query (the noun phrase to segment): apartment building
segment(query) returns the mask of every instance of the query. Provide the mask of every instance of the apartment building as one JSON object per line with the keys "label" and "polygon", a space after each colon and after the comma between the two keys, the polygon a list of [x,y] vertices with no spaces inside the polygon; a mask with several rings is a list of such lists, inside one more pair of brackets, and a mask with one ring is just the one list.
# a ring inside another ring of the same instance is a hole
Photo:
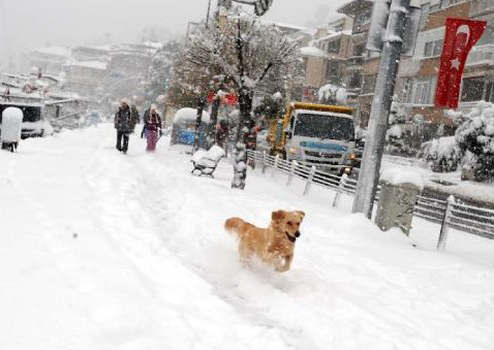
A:
{"label": "apartment building", "polygon": [[462,83],[460,110],[467,112],[480,100],[494,102],[494,0],[476,0],[471,2],[470,7],[470,18],[478,20],[483,20],[487,21],[487,27],[482,36],[470,53],[466,65]]}
{"label": "apartment building", "polygon": [[78,93],[92,100],[98,100],[106,93],[105,89],[105,85],[107,82],[108,74],[107,63],[102,61],[81,61],[71,60],[64,67],[66,74],[66,79],[69,89]]}
{"label": "apartment building", "polygon": [[[445,116],[445,110],[434,107],[436,87],[445,32],[445,18],[465,18],[487,20],[488,27],[469,55],[463,77],[459,110],[468,111],[480,100],[494,101],[494,0],[423,0],[419,2],[421,9],[420,27],[415,49],[412,57],[403,57],[399,68],[398,79],[395,91],[395,99],[407,116],[410,132],[418,137],[417,143],[434,137],[441,133],[452,134],[454,130],[451,120]],[[352,0],[340,7],[337,11],[353,19],[350,49],[351,52],[347,62],[345,75],[347,87],[354,97],[350,102],[356,109],[356,120],[364,128],[368,123],[380,60],[379,54],[368,52],[365,48],[368,35],[373,1],[365,0]]]}
{"label": "apartment building", "polygon": [[308,102],[318,102],[318,92],[320,87],[326,84],[332,84],[336,86],[345,86],[345,77],[347,62],[351,53],[350,49],[351,45],[351,31],[352,21],[350,17],[343,16],[334,19],[324,27],[317,29],[309,46],[301,47],[301,52],[304,59],[305,73],[305,80],[303,86],[302,100]]}
{"label": "apartment building", "polygon": [[486,20],[488,24],[487,28],[468,56],[463,76],[461,89],[459,110],[466,112],[470,110],[481,100],[494,101],[494,0],[432,0],[422,2],[422,13],[420,29],[413,57],[403,60],[400,66],[399,76],[396,93],[399,102],[410,119],[410,129],[424,141],[442,135],[453,135],[455,128],[451,120],[447,117],[445,109],[434,107],[437,82],[445,32],[445,18],[465,18]]}
{"label": "apartment building", "polygon": [[355,117],[357,124],[363,126],[367,125],[370,113],[370,109],[373,96],[379,61],[379,56],[370,54],[366,49],[367,38],[369,31],[372,8],[372,2],[368,0],[354,0],[345,4],[338,9],[338,12],[347,16],[353,20],[350,41],[349,54],[344,75],[345,79],[345,85],[349,93],[349,97],[348,101],[349,105],[355,108]]}
{"label": "apartment building", "polygon": [[31,71],[32,68],[36,67],[43,74],[58,76],[63,71],[63,67],[69,59],[71,52],[69,48],[54,46],[49,46],[35,49],[25,54],[23,58],[24,63],[22,67],[24,71]]}
{"label": "apartment building", "polygon": [[409,126],[416,135],[420,134],[422,140],[430,139],[441,133],[448,135],[454,132],[452,121],[445,114],[444,109],[434,107],[437,82],[445,32],[445,24],[446,18],[470,18],[470,1],[462,0],[432,0],[423,2],[421,6],[421,20],[419,32],[413,56],[402,60],[400,67],[395,95],[400,104],[408,117]]}

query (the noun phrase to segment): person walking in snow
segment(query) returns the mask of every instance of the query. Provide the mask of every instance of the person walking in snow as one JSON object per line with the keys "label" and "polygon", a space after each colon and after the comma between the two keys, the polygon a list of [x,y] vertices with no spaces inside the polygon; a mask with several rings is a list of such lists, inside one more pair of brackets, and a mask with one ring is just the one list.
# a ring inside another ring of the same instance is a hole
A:
{"label": "person walking in snow", "polygon": [[129,139],[129,135],[134,131],[136,123],[138,122],[138,113],[136,117],[131,111],[129,99],[121,99],[121,103],[115,115],[114,122],[115,129],[117,130],[117,136],[116,149],[126,154],[128,149]]}
{"label": "person walking in snow", "polygon": [[144,124],[147,141],[147,146],[146,151],[150,152],[154,152],[156,148],[156,144],[159,138],[162,134],[162,121],[157,109],[156,105],[152,104],[150,108],[145,112],[144,117]]}

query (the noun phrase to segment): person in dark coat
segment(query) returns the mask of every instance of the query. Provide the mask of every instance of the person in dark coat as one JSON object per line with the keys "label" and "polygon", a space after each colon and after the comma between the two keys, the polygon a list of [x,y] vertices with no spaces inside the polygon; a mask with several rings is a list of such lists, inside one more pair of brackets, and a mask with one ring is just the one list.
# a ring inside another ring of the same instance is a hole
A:
{"label": "person in dark coat", "polygon": [[129,136],[134,130],[136,125],[139,120],[139,116],[132,113],[130,106],[130,102],[126,99],[122,99],[119,107],[115,115],[114,124],[115,128],[117,131],[117,138],[116,149],[124,153],[127,153],[129,141]]}
{"label": "person in dark coat", "polygon": [[218,145],[223,148],[224,148],[226,139],[227,139],[228,133],[229,130],[227,121],[222,119],[217,125],[217,137]]}
{"label": "person in dark coat", "polygon": [[154,152],[156,148],[156,144],[158,140],[162,133],[162,121],[160,116],[154,103],[144,114],[144,123],[147,142],[147,146],[146,150],[149,152]]}
{"label": "person in dark coat", "polygon": [[135,122],[134,126],[135,128],[135,124],[139,124],[140,122],[140,114],[136,106],[137,105],[132,104],[131,107],[131,113],[132,117]]}

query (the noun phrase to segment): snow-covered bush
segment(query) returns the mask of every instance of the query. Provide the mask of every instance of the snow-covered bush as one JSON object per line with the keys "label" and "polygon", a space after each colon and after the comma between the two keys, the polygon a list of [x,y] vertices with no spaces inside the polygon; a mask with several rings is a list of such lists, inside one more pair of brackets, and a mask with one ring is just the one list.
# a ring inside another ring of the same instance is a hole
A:
{"label": "snow-covered bush", "polygon": [[318,99],[319,103],[334,105],[346,105],[348,96],[347,90],[345,88],[331,84],[327,84],[323,86],[318,90]]}
{"label": "snow-covered bush", "polygon": [[476,162],[470,161],[476,181],[484,181],[494,178],[494,104],[482,101],[467,115],[466,120],[458,128],[455,135],[456,141],[462,152],[470,152],[476,157],[470,157],[476,159]]}
{"label": "snow-covered bush", "polygon": [[392,103],[389,119],[389,127],[386,136],[386,144],[385,149],[386,153],[395,155],[406,156],[414,156],[417,154],[417,150],[412,147],[406,139],[410,139],[410,134],[405,129],[406,121],[407,117],[402,107],[397,103]]}
{"label": "snow-covered bush", "polygon": [[451,172],[456,171],[461,161],[463,154],[457,144],[454,136],[449,137],[443,137],[426,142],[422,144],[422,157],[431,167],[432,171],[437,172]]}
{"label": "snow-covered bush", "polygon": [[463,150],[467,150],[478,156],[484,154],[494,154],[494,104],[485,102],[480,102],[476,108],[468,115],[468,119],[459,126],[456,132],[456,140],[458,144]]}

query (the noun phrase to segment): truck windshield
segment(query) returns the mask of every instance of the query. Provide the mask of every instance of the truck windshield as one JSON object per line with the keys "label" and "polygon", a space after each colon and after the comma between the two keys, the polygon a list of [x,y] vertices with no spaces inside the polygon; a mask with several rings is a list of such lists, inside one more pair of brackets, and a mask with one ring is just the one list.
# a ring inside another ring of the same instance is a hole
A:
{"label": "truck windshield", "polygon": [[36,122],[40,120],[41,118],[41,107],[35,106],[28,106],[20,105],[16,106],[11,104],[7,105],[0,104],[0,122],[1,120],[1,115],[4,109],[8,108],[9,107],[16,107],[21,109],[23,113],[23,122]]}
{"label": "truck windshield", "polygon": [[320,114],[298,114],[295,126],[294,135],[301,136],[337,140],[354,140],[354,127],[353,120],[349,118]]}

